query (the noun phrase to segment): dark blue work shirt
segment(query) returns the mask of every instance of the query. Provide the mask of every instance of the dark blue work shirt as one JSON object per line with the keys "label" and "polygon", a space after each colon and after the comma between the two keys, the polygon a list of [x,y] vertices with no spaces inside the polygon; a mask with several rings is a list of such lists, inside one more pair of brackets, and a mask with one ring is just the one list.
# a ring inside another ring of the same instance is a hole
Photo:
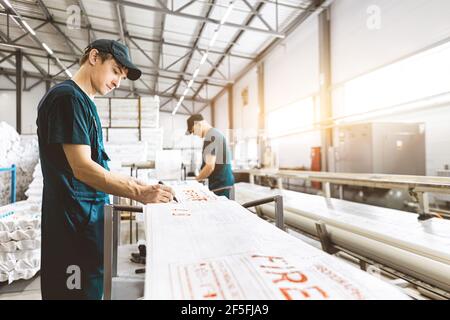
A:
{"label": "dark blue work shirt", "polygon": [[[204,139],[202,155],[203,162],[201,168],[205,167],[205,160],[207,155],[214,155],[216,159],[214,170],[208,178],[209,184],[209,189],[212,190],[228,186],[232,186],[234,183],[234,178],[231,166],[231,154],[224,136],[221,132],[214,128],[210,128],[206,134]],[[215,193],[229,197],[229,190],[221,191]]]}
{"label": "dark blue work shirt", "polygon": [[[51,88],[39,103],[37,120],[40,157],[44,183],[42,207],[42,217],[41,282],[42,295],[44,299],[101,299],[103,292],[103,208],[108,201],[108,196],[103,192],[96,190],[75,178],[64,152],[62,144],[77,144],[91,146],[91,159],[109,171],[107,163],[109,159],[104,149],[101,124],[94,101],[72,80],[67,80]],[[81,278],[79,282],[72,276],[79,271]]]}

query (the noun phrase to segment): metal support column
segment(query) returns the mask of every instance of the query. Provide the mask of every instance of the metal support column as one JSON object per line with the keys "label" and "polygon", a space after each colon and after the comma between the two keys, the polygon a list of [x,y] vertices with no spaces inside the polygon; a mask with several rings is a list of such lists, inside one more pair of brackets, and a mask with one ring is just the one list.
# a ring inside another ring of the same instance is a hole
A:
{"label": "metal support column", "polygon": [[328,253],[329,254],[334,254],[338,252],[338,251],[333,245],[329,235],[327,231],[326,226],[322,221],[320,221],[316,223],[316,230],[320,240],[322,248],[322,250]]}
{"label": "metal support column", "polygon": [[233,133],[234,125],[234,117],[233,110],[234,112],[233,95],[233,87],[230,83],[227,88],[228,100],[228,116],[230,133],[230,140],[234,142],[234,137]]}
{"label": "metal support column", "polygon": [[16,56],[15,54],[16,62],[16,129],[19,134],[23,133],[22,132],[22,100],[23,66],[23,54],[21,50],[19,49],[20,50],[16,50]]}
{"label": "metal support column", "polygon": [[323,192],[324,196],[326,199],[330,199],[331,197],[331,189],[330,182],[323,182],[322,185]]}
{"label": "metal support column", "polygon": [[211,113],[211,124],[214,128],[215,124],[215,100],[212,100],[210,105]]}
{"label": "metal support column", "polygon": [[[320,118],[322,125],[326,127],[331,124],[329,119],[332,117],[331,95],[331,70],[330,47],[330,22],[329,18],[330,12],[328,8],[319,14],[319,49],[320,91]],[[328,163],[328,151],[332,144],[332,128],[321,129],[321,150],[322,154],[321,161],[321,167],[322,171],[328,171],[330,167]]]}
{"label": "metal support column", "polygon": [[105,205],[104,208],[104,281],[104,291],[103,300],[111,300],[112,296],[113,259],[113,223],[113,214],[114,210],[112,205]]}
{"label": "metal support column", "polygon": [[264,155],[266,146],[265,123],[265,104],[264,95],[265,97],[264,88],[264,62],[260,62],[257,67],[258,94],[258,106],[259,110],[258,119],[258,157],[260,160],[261,167],[263,163]]}

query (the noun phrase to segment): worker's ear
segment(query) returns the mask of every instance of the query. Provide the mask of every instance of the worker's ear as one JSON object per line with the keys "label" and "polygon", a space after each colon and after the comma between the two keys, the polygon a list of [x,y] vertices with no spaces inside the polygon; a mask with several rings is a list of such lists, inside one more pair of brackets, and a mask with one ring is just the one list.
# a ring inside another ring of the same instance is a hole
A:
{"label": "worker's ear", "polygon": [[88,56],[89,64],[93,66],[97,63],[97,62],[99,59],[99,51],[96,49],[92,49],[89,53],[89,58]]}

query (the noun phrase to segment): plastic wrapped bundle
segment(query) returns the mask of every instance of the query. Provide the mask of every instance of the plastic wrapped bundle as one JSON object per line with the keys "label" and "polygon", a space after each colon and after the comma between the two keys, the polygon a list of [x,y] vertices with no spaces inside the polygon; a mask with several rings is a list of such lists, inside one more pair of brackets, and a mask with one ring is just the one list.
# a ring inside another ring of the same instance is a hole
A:
{"label": "plastic wrapped bundle", "polygon": [[8,281],[9,284],[16,280],[23,279],[30,279],[39,271],[40,267],[40,248],[35,250],[27,250],[19,251],[15,253],[6,253],[0,252],[0,282]]}
{"label": "plastic wrapped bundle", "polygon": [[0,207],[0,282],[8,281],[8,283],[20,279],[29,279],[35,275],[40,269],[40,248],[41,244],[40,240],[41,232],[41,208],[40,203],[34,203],[28,200],[14,203],[6,206]]}
{"label": "plastic wrapped bundle", "polygon": [[[24,199],[24,193],[32,179],[32,174],[38,159],[38,147],[37,138],[34,136],[19,136],[15,129],[5,122],[0,122],[0,136],[2,137],[0,140],[0,167],[11,167],[14,163],[16,166],[16,174],[17,178],[16,191],[16,195],[18,200]],[[11,175],[7,173],[2,173],[0,176],[0,205],[4,205],[10,202],[11,192]]]}
{"label": "plastic wrapped bundle", "polygon": [[143,141],[138,142],[130,143],[117,143],[109,142],[105,143],[105,149],[109,156],[111,161],[123,163],[130,162],[141,162],[146,160],[147,151],[148,147],[147,146],[147,142]]}

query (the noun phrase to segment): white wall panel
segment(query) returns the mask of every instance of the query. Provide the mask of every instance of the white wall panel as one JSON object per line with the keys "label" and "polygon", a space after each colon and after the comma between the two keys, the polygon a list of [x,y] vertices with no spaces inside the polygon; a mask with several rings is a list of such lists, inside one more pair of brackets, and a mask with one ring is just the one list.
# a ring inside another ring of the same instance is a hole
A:
{"label": "white wall panel", "polygon": [[[257,135],[259,111],[258,96],[258,86],[257,69],[253,68],[241,79],[233,86],[233,118],[234,128],[242,131],[244,135],[254,137]],[[247,104],[245,104],[243,95],[246,90],[247,94]]]}
{"label": "white wall panel", "polygon": [[442,40],[450,36],[450,1],[445,0],[335,0],[331,7],[331,39],[332,73],[333,83],[337,84],[350,79],[362,73],[395,61]]}
{"label": "white wall panel", "polygon": [[272,148],[278,156],[278,164],[280,168],[296,168],[303,167],[309,169],[311,165],[311,147],[318,147],[321,145],[320,132],[314,131],[284,137],[275,139],[272,140]]}
{"label": "white wall panel", "polygon": [[225,93],[219,97],[215,102],[215,110],[214,114],[215,120],[215,127],[218,129],[222,132],[226,132],[229,128],[228,109],[228,95],[229,94]]}
{"label": "white wall panel", "polygon": [[194,135],[189,136],[185,135],[187,128],[187,121],[188,115],[183,115],[177,114],[173,116],[171,113],[160,113],[160,125],[163,130],[163,148],[182,148],[201,147],[201,142],[199,138],[192,136]]}
{"label": "white wall panel", "polygon": [[266,112],[292,103],[316,92],[319,90],[319,55],[318,32],[318,22],[317,17],[312,17],[291,34],[265,61],[264,83],[265,83],[265,104]]}
{"label": "white wall panel", "polygon": [[[41,98],[42,98],[45,93],[45,84],[43,83],[34,88],[30,91],[23,91],[22,96],[22,134],[36,134],[36,129],[37,107]],[[5,91],[0,93],[0,121],[5,121],[16,129],[16,91]],[[0,77],[0,87],[10,87],[11,83],[3,77]],[[34,83],[37,79],[28,80],[28,85]]]}

